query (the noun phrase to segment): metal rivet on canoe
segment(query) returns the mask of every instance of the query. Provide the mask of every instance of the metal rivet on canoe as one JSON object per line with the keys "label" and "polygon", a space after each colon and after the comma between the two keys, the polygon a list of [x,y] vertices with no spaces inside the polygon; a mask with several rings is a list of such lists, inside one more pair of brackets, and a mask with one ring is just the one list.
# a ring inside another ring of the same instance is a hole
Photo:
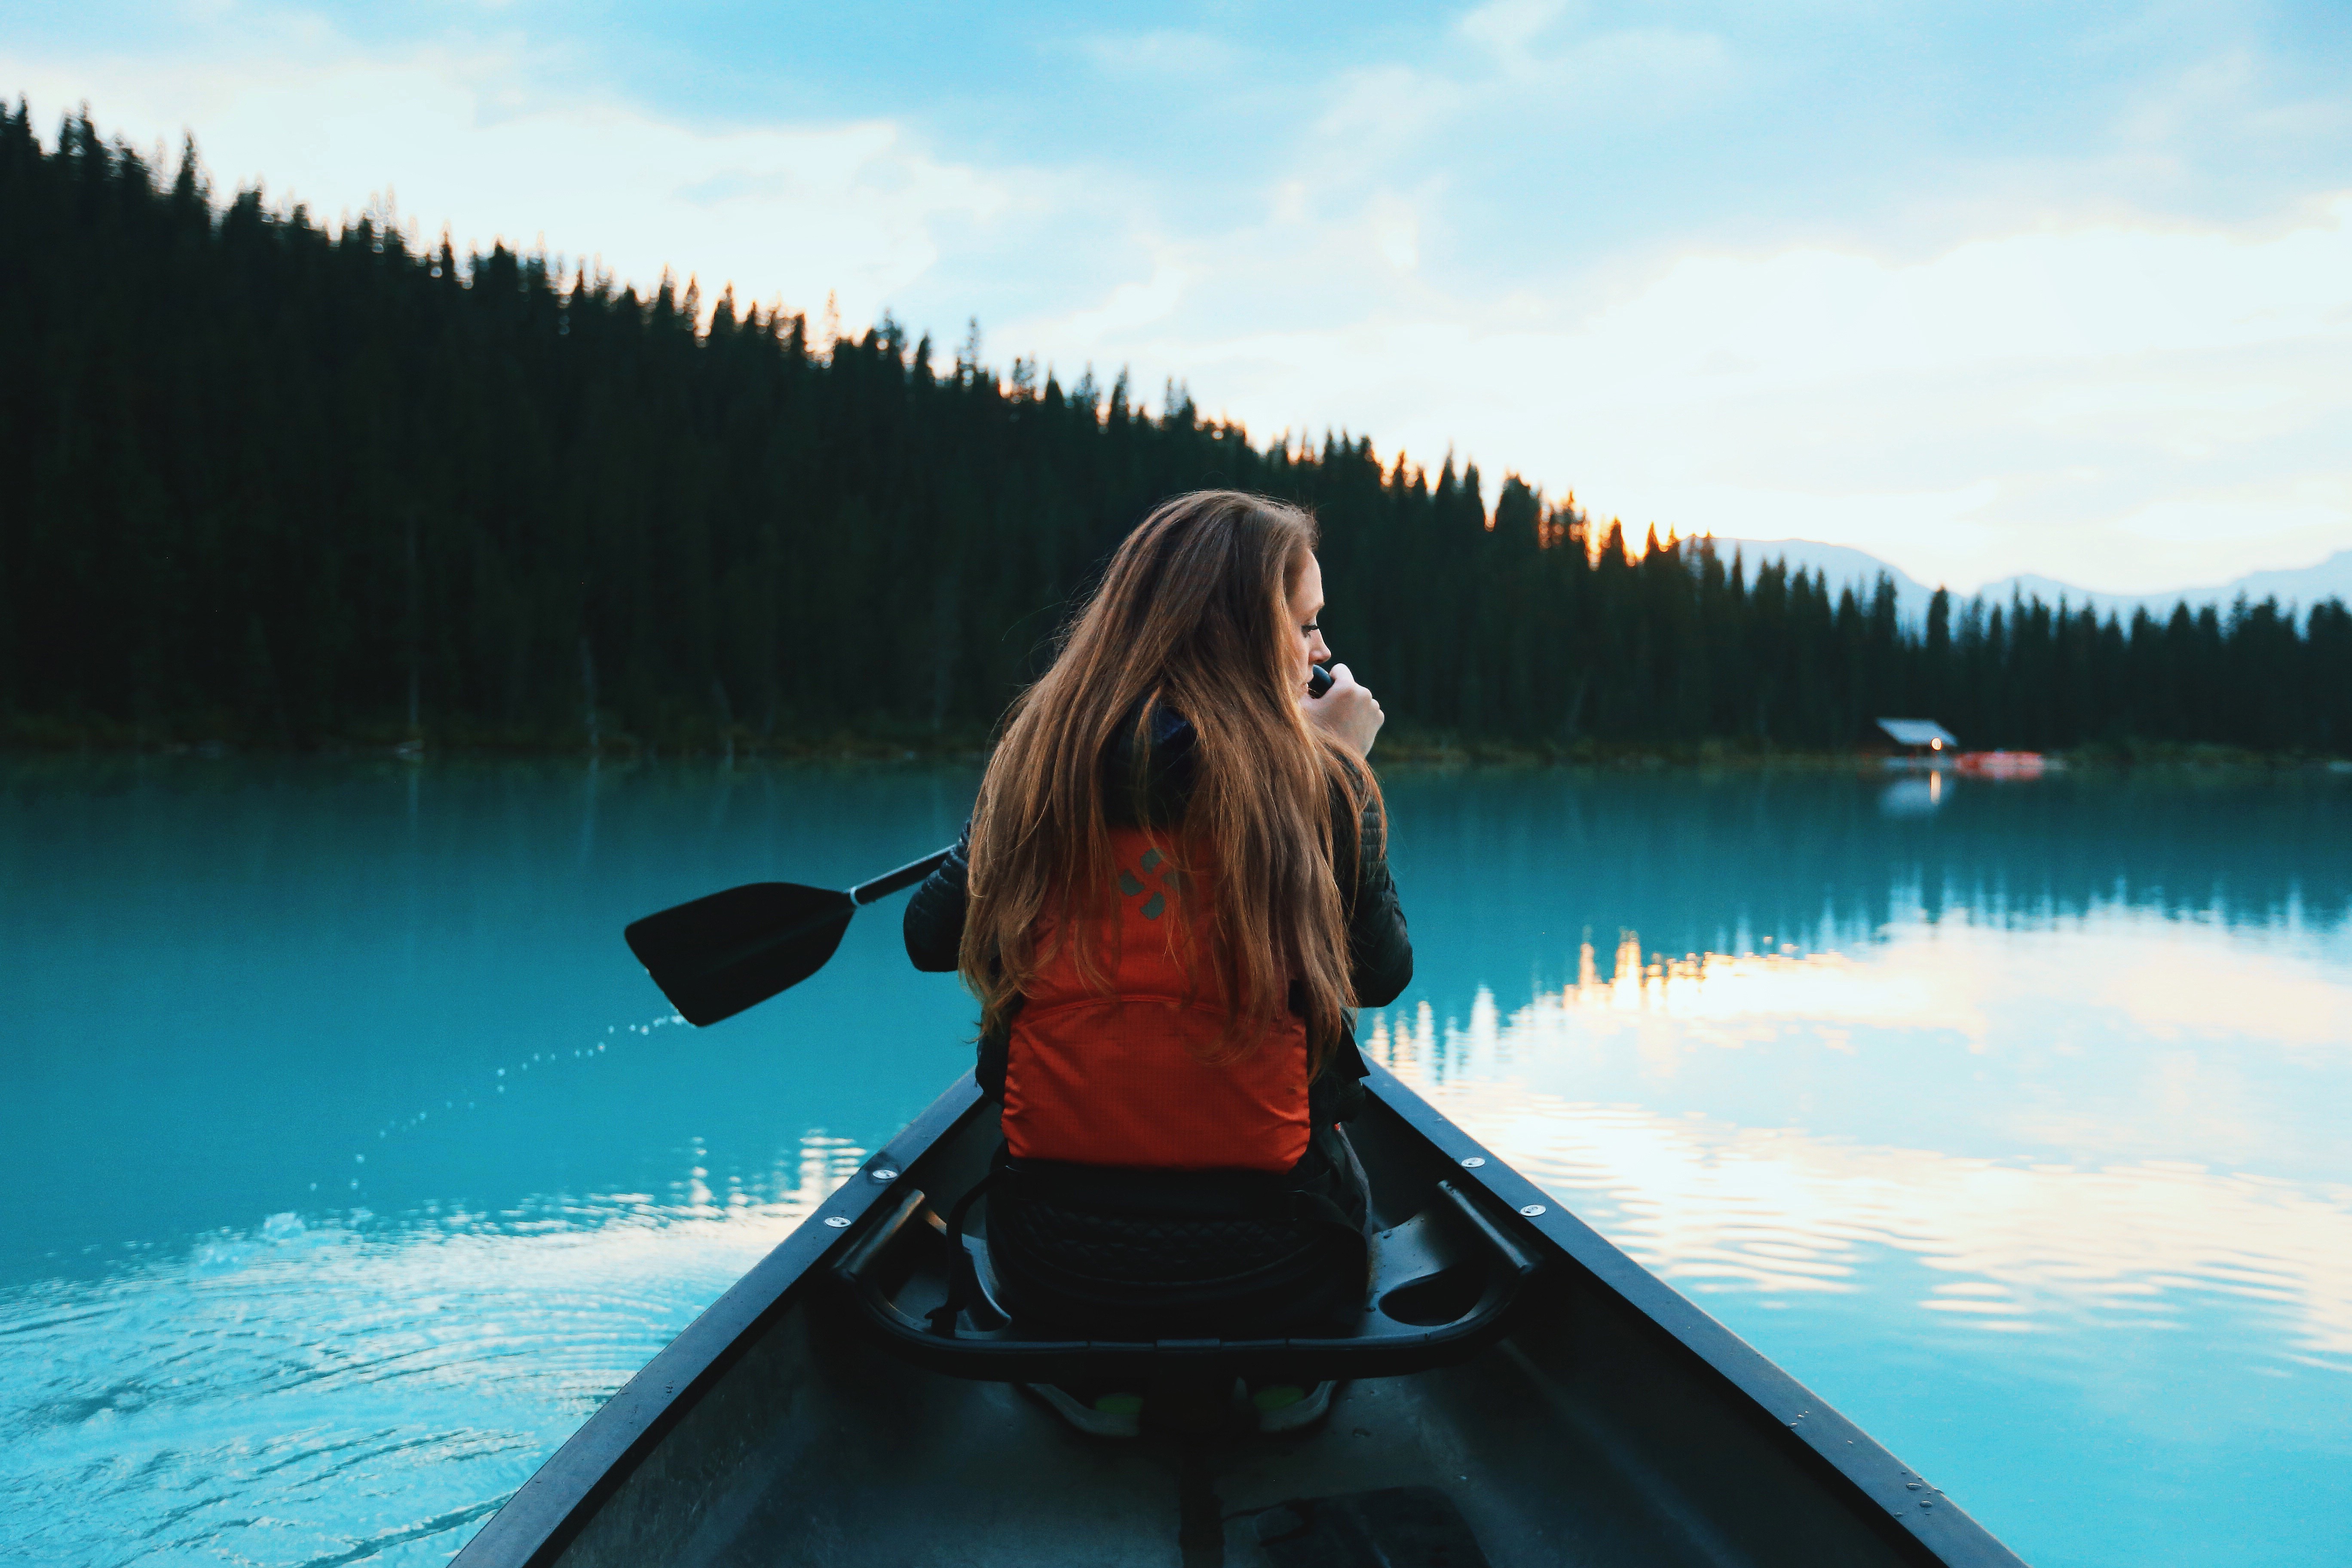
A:
{"label": "metal rivet on canoe", "polygon": [[872,1178],[878,1183],[889,1183],[897,1180],[900,1173],[894,1168],[876,1168],[871,1173]]}
{"label": "metal rivet on canoe", "polygon": [[848,1217],[841,1215],[830,1215],[825,1218],[824,1223],[829,1227],[837,1228],[845,1228],[852,1223]]}
{"label": "metal rivet on canoe", "polygon": [[1531,1204],[1521,1207],[1518,1212],[1523,1215],[1530,1217],[1540,1216],[1548,1211],[1546,1205],[1539,1204]]}
{"label": "metal rivet on canoe", "polygon": [[1459,1163],[1462,1167],[1472,1169],[1482,1167],[1486,1162],[1483,1156],[1473,1155],[1461,1159]]}

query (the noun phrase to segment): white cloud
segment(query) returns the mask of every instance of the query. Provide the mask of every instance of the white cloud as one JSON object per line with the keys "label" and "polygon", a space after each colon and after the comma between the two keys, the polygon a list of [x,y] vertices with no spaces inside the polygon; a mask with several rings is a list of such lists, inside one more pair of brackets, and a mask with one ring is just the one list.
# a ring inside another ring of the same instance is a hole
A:
{"label": "white cloud", "polygon": [[1609,120],[1649,125],[1681,114],[1727,90],[1738,72],[1725,42],[1712,35],[1662,28],[1632,28],[1588,34],[1545,47],[1545,37],[1564,10],[1560,5],[1502,0],[1469,13],[1454,29],[1472,50],[1465,68],[1384,61],[1341,72],[1326,91],[1326,106],[1313,125],[1309,151],[1327,178],[1348,180],[1401,161],[1434,163],[1486,156],[1516,141],[1557,135],[1559,126]]}
{"label": "white cloud", "polygon": [[1119,285],[1097,306],[1074,313],[1064,320],[1061,337],[1082,358],[1086,344],[1103,341],[1120,331],[1153,325],[1169,318],[1182,300],[1188,278],[1187,268],[1171,254],[1163,254],[1148,280]]}
{"label": "white cloud", "polygon": [[2283,93],[2267,61],[2241,47],[2202,58],[2133,94],[2116,128],[2126,143],[2175,154],[2210,142],[2218,133],[2238,142],[2290,148],[2294,142],[2341,136],[2352,124],[2352,104],[2342,98],[2293,98]]}
{"label": "white cloud", "polygon": [[1418,267],[1421,224],[1420,216],[1412,204],[1391,193],[1382,192],[1374,201],[1370,216],[1374,243],[1381,257],[1399,271],[1412,271]]}
{"label": "white cloud", "polygon": [[72,65],[0,57],[0,70],[47,113],[87,100],[103,130],[141,142],[194,131],[207,166],[223,186],[263,181],[273,205],[299,200],[323,217],[359,213],[389,189],[430,240],[446,223],[460,248],[496,240],[599,259],[622,279],[649,285],[667,268],[698,275],[708,300],[730,280],[745,297],[810,309],[837,291],[845,321],[872,321],[890,298],[937,264],[948,227],[1003,220],[1029,200],[1017,176],[941,162],[889,121],[706,132],[664,121],[618,103],[549,98],[524,90],[521,65],[510,52],[423,49],[398,58],[366,58],[328,37],[279,37],[274,53],[200,65],[183,59],[121,58]]}
{"label": "white cloud", "polygon": [[1525,54],[1531,44],[1560,18],[1567,8],[1565,0],[1492,0],[1465,13],[1455,25],[1460,35],[1485,47],[1501,59]]}
{"label": "white cloud", "polygon": [[1202,78],[1233,71],[1242,64],[1243,52],[1225,41],[1204,33],[1162,28],[1137,34],[1108,34],[1087,38],[1079,45],[1080,52],[1099,69],[1123,76]]}
{"label": "white cloud", "polygon": [[[1080,344],[1051,319],[1024,325],[1095,360],[1190,375],[1202,401],[1270,429],[1306,422],[1369,430],[1424,458],[1453,448],[1564,488],[1609,514],[1745,537],[1808,536],[1855,542],[1958,588],[2021,566],[2112,590],[2153,589],[2307,562],[2352,542],[2352,195],[2317,202],[2264,233],[2102,224],[1987,237],[1909,263],[1843,248],[1664,258],[1576,316],[1563,307],[1593,284],[1570,274],[1552,290],[1485,300],[1446,293],[1423,267],[1408,281],[1379,242],[1399,207],[1377,191],[1354,213],[1330,213],[1301,231],[1190,249],[1196,300],[1286,296],[1298,306],[1299,327],[1232,331],[1207,308]],[[1318,311],[1298,279],[1353,309]]]}

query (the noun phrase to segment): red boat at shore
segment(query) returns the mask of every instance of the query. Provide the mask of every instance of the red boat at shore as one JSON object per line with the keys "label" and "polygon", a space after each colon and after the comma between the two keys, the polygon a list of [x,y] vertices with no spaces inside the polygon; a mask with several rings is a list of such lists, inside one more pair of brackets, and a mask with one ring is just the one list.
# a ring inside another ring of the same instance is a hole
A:
{"label": "red boat at shore", "polygon": [[1989,751],[1959,752],[1954,759],[1954,768],[1962,773],[1990,777],[2030,777],[2041,775],[2049,767],[2044,755],[2037,752]]}

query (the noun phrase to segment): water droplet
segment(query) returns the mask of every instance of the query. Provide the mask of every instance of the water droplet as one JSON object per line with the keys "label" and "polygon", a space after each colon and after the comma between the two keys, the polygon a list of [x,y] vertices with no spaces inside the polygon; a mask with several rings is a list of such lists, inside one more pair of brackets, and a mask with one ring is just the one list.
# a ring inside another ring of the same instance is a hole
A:
{"label": "water droplet", "polygon": [[1482,1167],[1486,1162],[1483,1156],[1472,1155],[1460,1160],[1459,1164],[1465,1168],[1474,1169]]}
{"label": "water droplet", "polygon": [[1539,1204],[1533,1204],[1521,1206],[1518,1212],[1523,1215],[1530,1217],[1539,1216],[1548,1212],[1546,1205]]}
{"label": "water droplet", "polygon": [[840,1215],[832,1215],[826,1217],[824,1222],[828,1227],[836,1228],[846,1228],[851,1223],[847,1217]]}

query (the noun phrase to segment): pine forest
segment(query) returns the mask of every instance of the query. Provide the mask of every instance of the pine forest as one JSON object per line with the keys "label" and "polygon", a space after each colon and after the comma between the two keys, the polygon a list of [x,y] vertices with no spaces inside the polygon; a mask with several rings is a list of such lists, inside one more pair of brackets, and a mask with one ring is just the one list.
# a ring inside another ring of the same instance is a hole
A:
{"label": "pine forest", "polygon": [[1922,626],[1902,624],[1889,581],[1866,598],[1695,541],[1637,540],[1509,477],[1491,489],[1475,467],[1380,460],[1369,437],[1267,442],[1200,416],[1179,386],[1148,416],[1127,387],[981,365],[977,332],[950,357],[886,321],[854,338],[664,282],[648,293],[501,247],[464,257],[363,217],[332,226],[247,192],[216,205],[188,148],[172,176],[76,116],[46,145],[22,105],[0,113],[0,732],[14,744],[331,746],[416,739],[455,747],[711,749],[977,743],[1051,650],[1055,628],[1111,547],[1160,498],[1193,488],[1232,486],[1300,500],[1321,520],[1330,644],[1381,697],[1401,741],[1572,755],[1706,746],[1745,752],[1841,751],[1875,742],[1876,716],[1933,716],[1974,747],[2342,753],[2352,741],[2352,616],[2334,601],[2300,615],[2269,603],[2120,620],[2038,602],[1935,601]]}

